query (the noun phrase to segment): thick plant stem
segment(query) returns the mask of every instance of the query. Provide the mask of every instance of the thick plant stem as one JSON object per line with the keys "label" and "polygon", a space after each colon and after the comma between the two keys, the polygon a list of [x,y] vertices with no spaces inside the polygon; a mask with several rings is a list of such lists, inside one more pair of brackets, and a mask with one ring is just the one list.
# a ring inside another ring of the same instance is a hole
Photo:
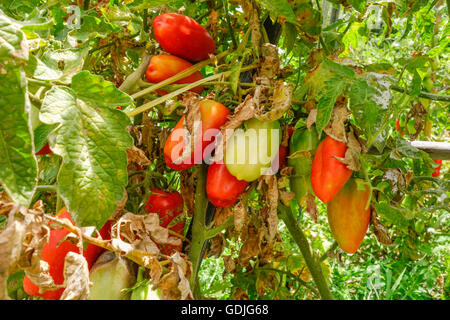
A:
{"label": "thick plant stem", "polygon": [[195,196],[195,207],[192,231],[192,235],[191,246],[189,252],[189,259],[192,263],[193,273],[190,279],[191,290],[197,299],[200,291],[197,280],[202,258],[201,255],[203,244],[207,239],[206,234],[205,218],[207,205],[208,202],[206,192],[206,166],[202,164],[198,172]]}
{"label": "thick plant stem", "polygon": [[284,222],[288,229],[293,239],[298,246],[305,260],[307,266],[323,300],[332,300],[334,299],[330,291],[327,283],[322,271],[320,262],[316,258],[311,251],[308,240],[303,232],[299,227],[293,215],[289,208],[280,203],[278,208],[280,217]]}

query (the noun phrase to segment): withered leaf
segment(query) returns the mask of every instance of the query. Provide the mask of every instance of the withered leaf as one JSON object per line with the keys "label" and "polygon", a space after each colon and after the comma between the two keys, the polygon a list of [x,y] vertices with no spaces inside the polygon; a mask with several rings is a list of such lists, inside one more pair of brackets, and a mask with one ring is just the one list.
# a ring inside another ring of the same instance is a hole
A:
{"label": "withered leaf", "polygon": [[148,166],[150,163],[150,161],[143,150],[136,147],[137,146],[133,146],[125,151],[127,151],[127,156],[128,164],[132,163],[136,163],[142,166]]}
{"label": "withered leaf", "polygon": [[310,129],[312,125],[316,122],[317,116],[317,109],[315,108],[310,111],[306,120],[306,125],[308,130]]}
{"label": "withered leaf", "polygon": [[283,116],[286,111],[288,111],[291,106],[292,102],[292,98],[293,84],[289,83],[284,83],[286,82],[280,80],[276,82],[276,85],[273,96],[273,102],[271,107],[269,111],[261,115],[256,115],[256,119],[257,118],[264,121],[274,121],[279,119]]}
{"label": "withered leaf", "polygon": [[10,267],[15,266],[18,262],[21,254],[22,242],[25,236],[25,226],[21,223],[17,221],[13,221],[0,235],[0,300],[8,300],[10,299],[6,290],[7,286],[7,280],[10,272]]}
{"label": "withered leaf", "polygon": [[87,262],[84,256],[73,252],[68,252],[65,258],[64,269],[65,286],[66,288],[61,296],[60,300],[87,300],[89,293],[89,270]]}
{"label": "withered leaf", "polygon": [[332,111],[330,122],[328,124],[324,129],[325,133],[329,136],[338,141],[345,143],[347,142],[345,127],[345,123],[351,114],[351,113],[347,106],[347,99],[341,95],[338,98]]}
{"label": "withered leaf", "polygon": [[208,253],[208,257],[212,257],[213,256],[217,258],[219,258],[223,251],[225,243],[225,238],[223,234],[221,233],[220,233],[210,240],[210,247]]}
{"label": "withered leaf", "polygon": [[246,204],[241,200],[234,206],[233,210],[234,218],[234,226],[237,233],[241,232],[243,228],[247,225],[248,221],[248,211],[247,213],[248,208]]}
{"label": "withered leaf", "polygon": [[359,141],[355,136],[353,132],[353,130],[352,130],[348,133],[347,138],[348,140],[347,145],[347,149],[344,158],[337,158],[339,161],[347,165],[347,168],[353,171],[359,171],[361,166],[360,160],[358,155],[362,152],[362,147]]}
{"label": "withered leaf", "polygon": [[373,226],[374,233],[378,241],[383,244],[387,246],[391,246],[394,244],[393,243],[385,226],[378,220],[376,212],[372,209],[371,219],[371,223]]}
{"label": "withered leaf", "polygon": [[317,224],[318,221],[318,212],[317,205],[315,201],[315,196],[308,192],[305,198],[306,204],[306,211],[310,216]]}
{"label": "withered leaf", "polygon": [[275,175],[267,175],[263,178],[268,187],[265,195],[267,204],[269,209],[268,212],[267,225],[268,223],[269,238],[267,239],[270,243],[274,239],[278,229],[278,216],[277,212],[278,208],[278,183],[277,179]]}

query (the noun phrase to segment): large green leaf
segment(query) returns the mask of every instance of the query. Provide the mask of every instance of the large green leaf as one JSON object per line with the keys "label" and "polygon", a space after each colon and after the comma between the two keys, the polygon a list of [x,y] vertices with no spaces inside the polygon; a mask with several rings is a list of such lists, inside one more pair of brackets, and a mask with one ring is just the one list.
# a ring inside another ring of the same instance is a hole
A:
{"label": "large green leaf", "polygon": [[337,78],[331,78],[325,82],[323,89],[319,94],[319,97],[317,107],[317,112],[316,125],[319,135],[327,125],[331,118],[332,111],[336,102],[337,98],[341,95],[346,85],[346,83]]}
{"label": "large green leaf", "polygon": [[35,189],[37,181],[37,168],[36,159],[33,155],[32,135],[29,128],[30,128],[27,114],[29,113],[30,107],[27,95],[27,90],[25,74],[17,67],[9,65],[0,66],[0,117],[3,121],[0,121],[0,182],[13,200],[17,203],[25,206],[29,205]]}
{"label": "large green leaf", "polygon": [[93,75],[86,71],[82,71],[72,78],[71,88],[59,86],[54,87],[46,93],[41,109],[40,118],[43,123],[59,125],[49,136],[49,143],[54,153],[62,156],[63,162],[58,177],[58,188],[61,196],[77,224],[84,226],[89,225],[102,226],[115,210],[117,201],[122,199],[127,181],[127,156],[126,149],[132,146],[133,141],[125,127],[131,123],[126,115],[114,107],[131,103],[131,98],[117,89],[113,84],[104,80],[99,76]]}
{"label": "large green leaf", "polygon": [[390,83],[386,75],[371,73],[366,73],[361,75],[354,81],[349,89],[347,94],[350,100],[350,107],[356,122],[363,131],[367,139],[369,147],[374,145],[381,153],[386,143],[389,133],[389,125],[394,109],[389,107],[392,96],[390,89]]}
{"label": "large green leaf", "polygon": [[272,17],[282,17],[286,18],[288,22],[295,24],[298,24],[293,10],[289,3],[285,0],[257,0],[261,5],[269,11]]}
{"label": "large green leaf", "polygon": [[28,60],[29,53],[28,50],[28,46],[25,35],[20,29],[18,25],[13,20],[8,17],[0,10],[0,60],[7,59],[12,57],[24,60]]}

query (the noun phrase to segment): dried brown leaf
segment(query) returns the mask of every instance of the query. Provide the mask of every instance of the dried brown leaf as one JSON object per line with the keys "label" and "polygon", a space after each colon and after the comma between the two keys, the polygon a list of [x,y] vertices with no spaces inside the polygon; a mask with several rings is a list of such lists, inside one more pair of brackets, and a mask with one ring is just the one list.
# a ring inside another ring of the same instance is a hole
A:
{"label": "dried brown leaf", "polygon": [[308,192],[305,198],[306,204],[306,211],[310,216],[317,224],[318,221],[318,212],[317,205],[315,201],[315,196]]}
{"label": "dried brown leaf", "polygon": [[274,93],[272,98],[273,102],[269,111],[261,115],[256,115],[256,119],[257,118],[264,121],[274,121],[279,119],[288,111],[291,106],[292,102],[292,98],[293,84],[289,83],[284,83],[286,82],[280,80],[275,83],[275,88]]}
{"label": "dried brown leaf", "polygon": [[394,244],[393,243],[390,237],[387,229],[378,219],[375,210],[372,210],[371,221],[371,223],[373,227],[374,233],[378,241],[383,244],[387,246],[391,246]]}
{"label": "dried brown leaf", "polygon": [[306,120],[306,125],[308,129],[308,131],[315,122],[316,122],[317,114],[317,109],[315,108],[310,111]]}
{"label": "dried brown leaf", "polygon": [[61,296],[60,300],[87,300],[89,293],[89,270],[87,262],[84,256],[73,252],[68,252],[65,258],[64,269],[64,283],[66,288]]}
{"label": "dried brown leaf", "polygon": [[347,99],[341,95],[337,100],[333,109],[332,112],[330,121],[324,130],[327,135],[338,141],[345,143],[347,142],[345,127],[345,123],[351,114],[351,113],[347,106]]}
{"label": "dried brown leaf", "polygon": [[151,163],[150,161],[143,150],[136,147],[137,146],[132,146],[131,148],[127,149],[127,156],[128,164],[132,163],[136,163],[142,166],[147,166]]}

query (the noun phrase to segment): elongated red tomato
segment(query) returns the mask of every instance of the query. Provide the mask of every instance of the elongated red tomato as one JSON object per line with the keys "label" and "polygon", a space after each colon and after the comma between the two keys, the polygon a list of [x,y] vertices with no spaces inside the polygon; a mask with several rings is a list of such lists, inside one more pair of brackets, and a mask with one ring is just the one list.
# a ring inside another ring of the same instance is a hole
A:
{"label": "elongated red tomato", "polygon": [[184,116],[181,118],[169,136],[164,147],[164,153],[166,164],[171,168],[175,170],[183,170],[191,167],[198,163],[201,163],[203,159],[203,153],[208,145],[212,143],[219,132],[219,128],[227,121],[227,117],[230,113],[230,110],[222,104],[213,100],[204,99],[200,102],[200,106],[202,133],[196,139],[194,150],[191,151],[190,155],[183,159],[183,152],[185,148],[191,147],[185,143],[185,134],[183,134],[184,129]]}
{"label": "elongated red tomato", "polygon": [[319,145],[316,151],[311,170],[311,185],[316,196],[325,203],[327,203],[332,200],[335,195],[339,192],[346,183],[352,174],[352,170],[348,169],[345,164],[336,159],[335,157],[344,158],[347,147],[345,144],[327,136]]}
{"label": "elongated red tomato", "polygon": [[[49,242],[44,245],[42,252],[42,259],[49,264],[49,271],[55,284],[62,284],[64,281],[64,265],[65,257],[68,252],[74,252],[79,253],[79,249],[78,246],[68,241],[59,242],[70,232],[65,229],[54,229],[50,231]],[[39,294],[39,289],[26,275],[23,282],[24,291],[27,293],[34,296],[41,296],[45,300],[59,300],[65,288],[51,291],[47,291],[42,294]],[[89,244],[83,254],[87,261],[89,269],[91,268],[97,258],[105,249]],[[110,231],[111,225],[108,221],[100,230],[100,234],[103,239],[110,239]],[[55,215],[60,218],[65,218],[69,220],[74,224],[70,214],[64,207]]]}
{"label": "elongated red tomato", "polygon": [[49,146],[48,141],[42,148],[42,149],[35,153],[35,155],[42,155],[51,154],[52,152]]}
{"label": "elongated red tomato", "polygon": [[214,53],[216,46],[214,41],[206,29],[201,26],[197,21],[185,15],[172,13],[158,15],[153,21],[153,26],[155,37],[158,42],[165,51],[182,58],[192,61],[197,61],[207,59],[210,54]]}
{"label": "elongated red tomato", "polygon": [[239,180],[230,174],[224,163],[212,163],[208,169],[206,191],[209,199],[214,206],[219,207],[227,207],[235,203],[240,194],[245,190],[249,183],[244,180]]}
{"label": "elongated red tomato", "polygon": [[[169,227],[169,229],[183,236],[184,232],[185,220],[177,221],[177,219],[183,211],[183,197],[176,191],[170,193],[159,189],[155,189],[151,189],[151,194],[148,199],[145,208],[148,213],[157,213],[160,218],[160,225],[165,228]],[[175,246],[167,244],[159,248],[161,252],[169,255],[176,251],[181,252],[182,246]]]}
{"label": "elongated red tomato", "polygon": [[327,210],[329,225],[334,237],[342,249],[348,253],[355,253],[360,246],[364,238],[368,228],[370,220],[370,207],[366,207],[370,192],[366,185],[363,190],[358,190],[356,180],[350,179],[333,199],[327,204]]}
{"label": "elongated red tomato", "polygon": [[433,177],[438,177],[440,174],[440,170],[442,166],[442,160],[435,160],[433,161],[437,164],[439,164],[435,169],[435,170],[432,174]]}
{"label": "elongated red tomato", "polygon": [[[171,77],[192,66],[190,62],[175,56],[171,55],[157,55],[152,57],[148,66],[146,70],[146,77],[149,83],[158,83]],[[202,72],[198,71],[189,76],[175,82],[177,84],[183,84],[192,83],[197,81],[203,78]],[[204,88],[203,86],[198,86],[190,90],[190,91],[200,94]],[[167,94],[167,91],[163,90],[157,90],[155,91],[161,95]]]}

